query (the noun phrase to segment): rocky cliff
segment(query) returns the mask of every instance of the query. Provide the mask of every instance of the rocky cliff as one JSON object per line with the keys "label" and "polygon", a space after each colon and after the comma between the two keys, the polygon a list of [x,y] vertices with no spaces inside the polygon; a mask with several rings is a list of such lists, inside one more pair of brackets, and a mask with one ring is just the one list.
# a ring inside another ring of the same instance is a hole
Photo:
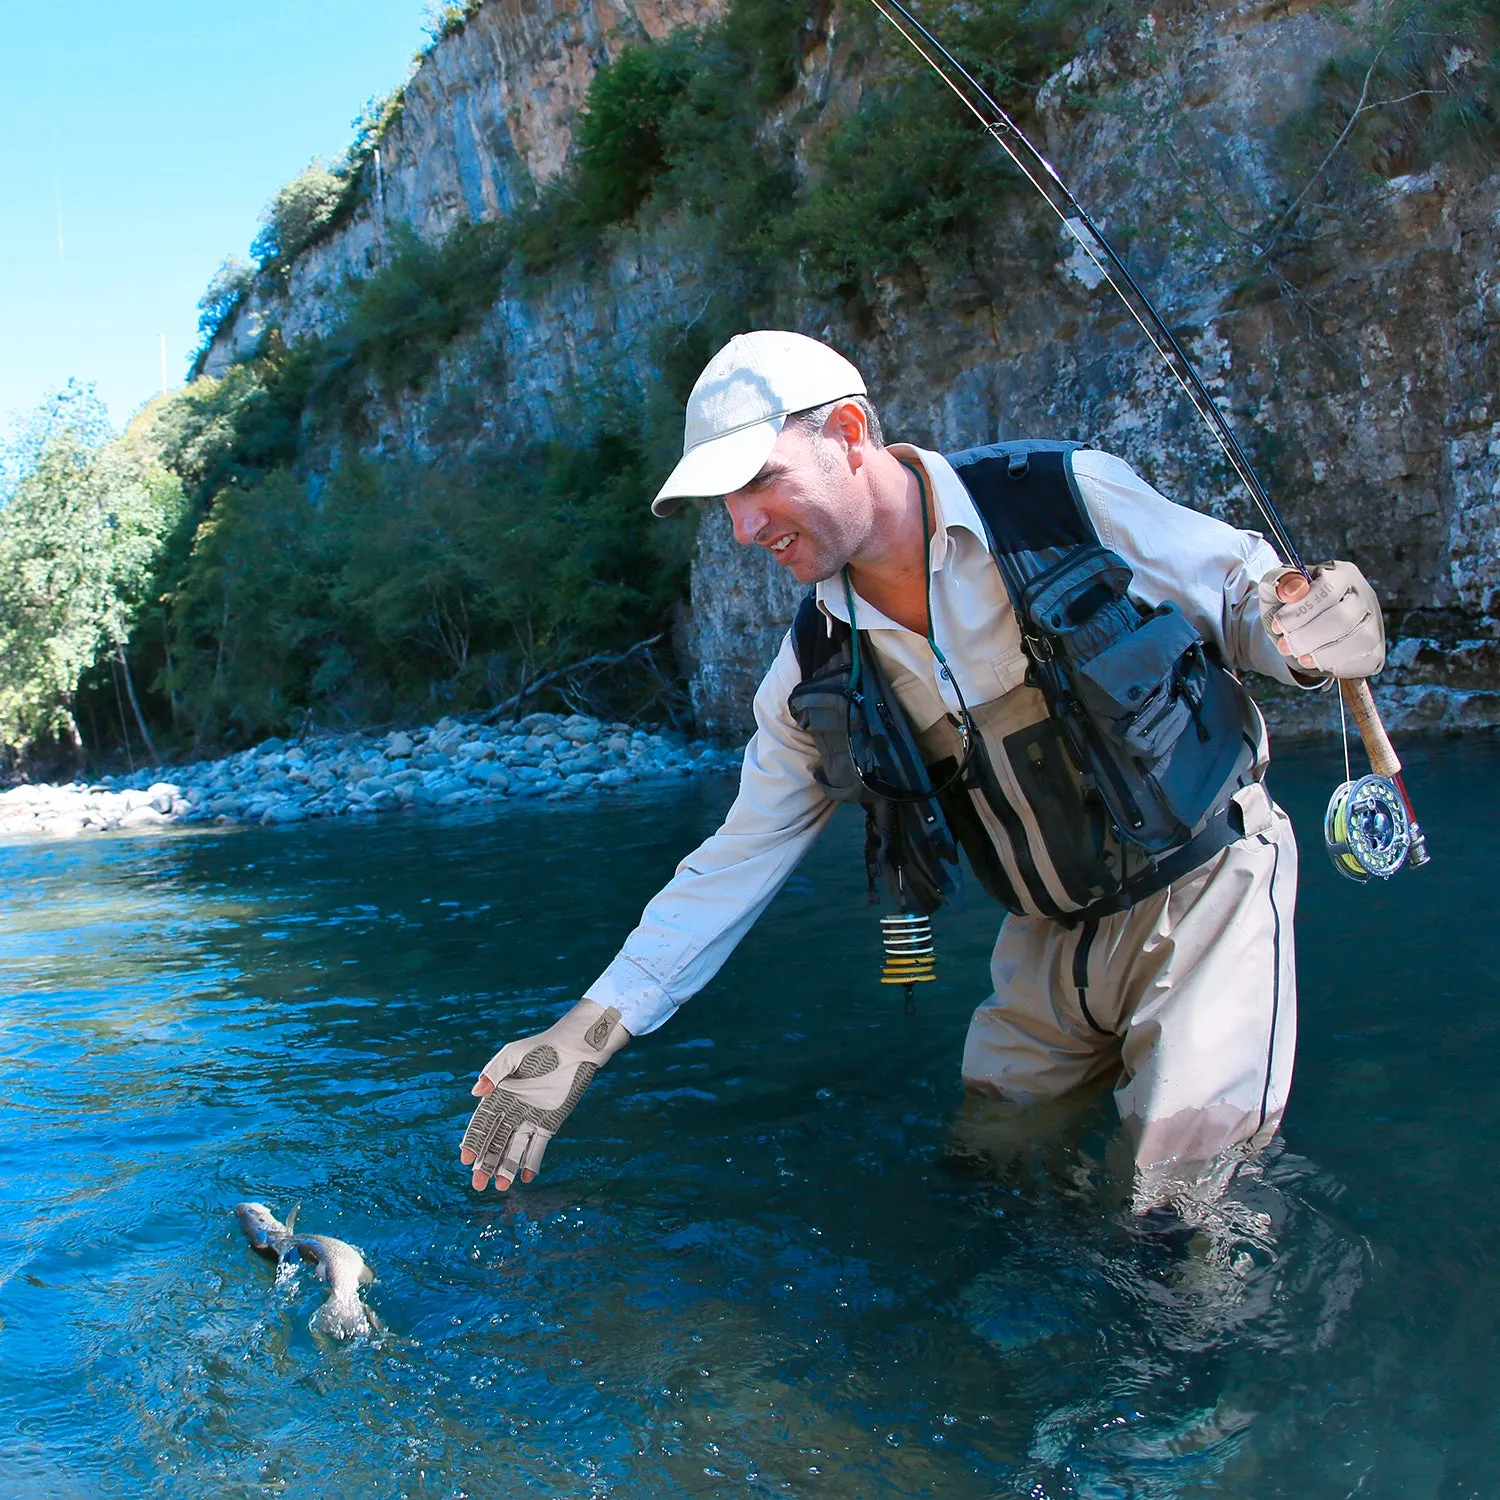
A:
{"label": "rocky cliff", "polygon": [[[1369,99],[1328,99],[1328,64],[1352,55],[1364,9],[1204,0],[1143,11],[1133,27],[1081,31],[1072,58],[1040,88],[1033,121],[1047,153],[1122,249],[1223,400],[1307,555],[1355,557],[1388,602],[1395,647],[1380,692],[1397,725],[1459,726],[1500,721],[1500,176],[1472,159],[1426,159],[1397,109],[1375,169],[1347,165],[1339,127]],[[813,296],[790,268],[773,304],[778,321],[833,340],[862,365],[891,435],[942,448],[1023,435],[1078,436],[1121,453],[1172,497],[1256,525],[1205,433],[1111,292],[1044,207],[1018,191],[964,244],[848,294]],[[493,0],[425,59],[381,148],[380,176],[353,217],[298,258],[280,286],[265,277],[218,334],[205,363],[211,373],[244,354],[274,325],[289,345],[337,327],[350,285],[378,269],[399,224],[432,241],[462,221],[500,218],[565,167],[572,124],[593,73],[628,41],[714,20],[727,6],[686,0],[572,0],[539,5]],[[659,329],[691,326],[714,294],[714,268],[691,218],[667,214],[612,235],[604,259],[536,286],[504,288],[481,323],[456,340],[420,391],[370,393],[368,447],[435,458],[507,435],[555,432],[561,393],[613,380],[647,388],[657,379]],[[763,555],[738,552],[718,511],[701,521],[686,641],[696,710],[706,729],[742,732],[752,688],[796,600]],[[765,127],[789,134],[798,171],[810,173],[808,143],[892,75],[852,7],[832,6],[803,39],[800,80]],[[1273,703],[1286,727],[1324,725],[1326,698]],[[1451,86],[1476,59],[1456,48],[1438,63]],[[973,171],[1003,171],[975,128]]]}

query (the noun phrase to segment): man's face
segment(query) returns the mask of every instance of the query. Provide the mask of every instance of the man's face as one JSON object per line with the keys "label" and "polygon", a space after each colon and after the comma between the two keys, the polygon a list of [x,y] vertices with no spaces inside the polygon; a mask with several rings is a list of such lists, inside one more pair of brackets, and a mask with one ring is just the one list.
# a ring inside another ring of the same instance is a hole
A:
{"label": "man's face", "polygon": [[814,434],[790,425],[783,430],[766,464],[750,483],[725,497],[738,543],[763,547],[802,584],[810,584],[833,577],[854,557],[869,535],[873,521],[869,502],[845,444],[824,434]]}

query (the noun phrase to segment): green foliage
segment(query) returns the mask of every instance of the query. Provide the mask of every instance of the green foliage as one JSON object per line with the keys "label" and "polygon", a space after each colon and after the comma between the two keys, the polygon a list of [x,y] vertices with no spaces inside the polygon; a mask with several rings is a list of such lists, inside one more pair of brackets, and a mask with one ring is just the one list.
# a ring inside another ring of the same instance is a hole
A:
{"label": "green foliage", "polygon": [[484,0],[429,0],[424,28],[432,46],[463,29],[471,18],[481,9]]}
{"label": "green foliage", "polygon": [[0,447],[0,503],[8,501],[21,481],[36,467],[51,443],[65,435],[78,447],[91,452],[103,446],[113,433],[108,414],[94,384],[71,380],[14,423],[10,436]]}
{"label": "green foliage", "polygon": [[[984,140],[973,117],[928,66],[904,51],[905,43],[883,32],[880,37],[889,70],[884,86],[867,86],[857,108],[825,135],[814,153],[815,181],[793,214],[784,238],[815,287],[825,291],[848,290],[871,277],[895,274],[936,254],[955,233],[976,232],[1002,196],[1016,189],[1022,180],[999,150]],[[1078,0],[1048,0],[1032,5],[1016,0],[988,0],[978,5],[927,7],[923,16],[977,78],[1012,113],[1024,119],[1036,88],[1065,60],[1084,11]]]}
{"label": "green foliage", "polygon": [[305,488],[285,470],[277,470],[250,487],[232,486],[222,491],[196,529],[181,576],[166,594],[172,662],[164,682],[199,740],[216,738],[231,727],[251,734],[285,726],[291,713],[304,699],[305,681],[318,662],[317,647],[329,628],[324,615],[329,589],[323,535]]}
{"label": "green foliage", "polygon": [[314,162],[277,192],[263,213],[261,228],[250,247],[262,270],[283,268],[326,231],[343,201],[347,184],[345,177],[324,163]]}
{"label": "green foliage", "polygon": [[[1500,159],[1500,15],[1489,0],[1396,0],[1373,9],[1355,28],[1355,46],[1321,70],[1314,103],[1282,128],[1280,146],[1292,190],[1291,208],[1299,218],[1321,210],[1339,212],[1371,183],[1424,170],[1440,160],[1490,171]],[[1289,222],[1279,226],[1278,233],[1296,227]]]}
{"label": "green foliage", "polygon": [[406,85],[402,84],[382,95],[371,96],[351,123],[353,136],[337,174],[351,184],[370,159],[403,111]]}
{"label": "green foliage", "polygon": [[534,209],[515,227],[516,244],[527,270],[535,276],[589,252],[604,227],[629,221],[650,194],[667,160],[664,133],[673,109],[687,87],[698,57],[694,36],[678,31],[663,41],[630,46],[593,78],[575,129],[572,171],[542,194]]}
{"label": "green foliage", "polygon": [[195,510],[204,510],[218,493],[231,488],[248,489],[295,458],[299,450],[302,410],[316,355],[309,353],[292,354],[278,347],[259,359],[231,366],[221,378],[200,377],[174,396],[152,404],[143,418],[144,435],[160,455],[161,462],[182,480]]}
{"label": "green foliage", "polygon": [[221,263],[198,302],[198,330],[200,337],[199,351],[207,349],[223,324],[235,311],[248,293],[253,283],[254,270],[236,256],[230,256]]}
{"label": "green foliage", "polygon": [[597,404],[617,415],[607,426],[458,468],[353,463],[330,478],[316,498],[285,469],[221,494],[199,526],[169,601],[169,666],[163,680],[197,739],[208,741],[284,729],[305,710],[334,721],[410,713],[440,685],[445,703],[484,708],[538,670],[632,642],[666,627],[685,583],[687,549],[684,528],[654,522],[644,501],[649,482],[636,407],[616,400]]}
{"label": "green foliage", "polygon": [[797,80],[805,45],[827,21],[830,3],[809,3],[805,0],[736,0],[725,17],[721,34],[725,53],[738,65],[755,104],[762,106],[772,105],[792,89]]}
{"label": "green foliage", "polygon": [[90,441],[89,425],[55,426],[0,513],[0,742],[23,754],[39,739],[81,744],[73,711],[80,680],[102,655],[124,639],[147,593],[153,565],[164,538],[179,520],[185,502],[179,482],[129,440],[120,438],[100,445]]}
{"label": "green foliage", "polygon": [[[784,128],[768,128],[767,111],[794,86],[802,57],[829,9],[785,0],[737,0],[719,25],[628,48],[595,76],[577,131],[571,172],[545,194],[533,218],[516,229],[522,260],[532,276],[587,256],[608,226],[637,220],[645,212],[687,212],[740,291],[742,306],[761,301],[790,256],[796,258],[816,291],[839,291],[922,262],[959,232],[973,231],[1018,180],[996,148],[986,146],[971,116],[924,64],[911,58],[898,37],[874,33],[884,57],[882,81],[866,88],[857,107],[814,140],[811,181],[799,189]],[[1086,0],[981,0],[948,4],[927,17],[1007,108],[1024,116],[1035,88],[1064,60],[1082,24]]]}
{"label": "green foliage", "polygon": [[501,225],[486,223],[460,226],[442,242],[430,246],[406,229],[397,235],[395,253],[375,276],[357,286],[343,322],[312,357],[315,370],[314,400],[325,408],[358,393],[357,380],[371,373],[389,393],[420,385],[449,344],[493,307],[510,257],[510,236]]}
{"label": "green foliage", "polygon": [[664,132],[673,109],[687,87],[698,58],[693,36],[680,32],[661,42],[629,47],[595,76],[574,130],[576,194],[593,223],[627,221],[647,197],[666,161]]}

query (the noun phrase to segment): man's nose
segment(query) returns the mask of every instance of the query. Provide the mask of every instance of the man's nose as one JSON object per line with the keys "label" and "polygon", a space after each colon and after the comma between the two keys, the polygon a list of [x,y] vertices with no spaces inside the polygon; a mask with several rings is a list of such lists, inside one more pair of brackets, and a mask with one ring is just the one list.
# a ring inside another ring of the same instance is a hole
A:
{"label": "man's nose", "polygon": [[735,541],[742,545],[752,545],[768,523],[765,508],[741,490],[725,496],[725,504],[732,519]]}

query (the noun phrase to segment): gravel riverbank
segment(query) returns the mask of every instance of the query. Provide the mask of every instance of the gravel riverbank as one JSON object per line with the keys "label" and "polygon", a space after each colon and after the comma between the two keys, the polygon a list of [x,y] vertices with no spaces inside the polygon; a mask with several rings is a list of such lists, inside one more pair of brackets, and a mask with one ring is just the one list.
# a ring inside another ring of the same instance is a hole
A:
{"label": "gravel riverbank", "polygon": [[182,824],[293,823],[316,817],[365,816],[412,807],[457,808],[515,798],[571,798],[601,794],[642,780],[663,779],[737,767],[742,754],[669,732],[655,733],[585,717],[535,713],[514,723],[484,725],[444,719],[427,729],[397,730],[380,737],[358,733],[304,738],[291,744],[275,738],[225,758],[178,766],[150,768],[88,784],[24,784],[0,794],[0,836],[28,835],[66,837],[91,832]]}

